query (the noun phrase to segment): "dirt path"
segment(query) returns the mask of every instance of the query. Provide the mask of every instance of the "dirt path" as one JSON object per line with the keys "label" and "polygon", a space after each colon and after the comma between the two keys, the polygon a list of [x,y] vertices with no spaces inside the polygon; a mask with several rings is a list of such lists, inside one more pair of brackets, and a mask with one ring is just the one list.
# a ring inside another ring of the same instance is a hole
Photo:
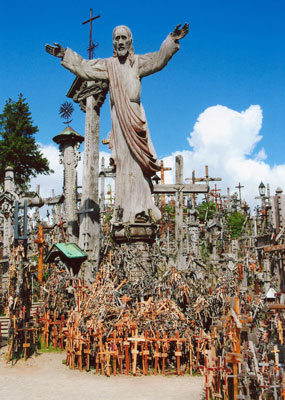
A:
{"label": "dirt path", "polygon": [[69,370],[61,361],[65,358],[65,354],[55,353],[45,353],[25,361],[21,360],[13,367],[6,364],[3,355],[0,355],[0,400],[99,400],[200,400],[204,382],[203,377],[191,377],[187,376],[181,377],[172,376],[168,377],[156,376],[129,377],[125,376],[112,376],[109,378],[90,373]]}

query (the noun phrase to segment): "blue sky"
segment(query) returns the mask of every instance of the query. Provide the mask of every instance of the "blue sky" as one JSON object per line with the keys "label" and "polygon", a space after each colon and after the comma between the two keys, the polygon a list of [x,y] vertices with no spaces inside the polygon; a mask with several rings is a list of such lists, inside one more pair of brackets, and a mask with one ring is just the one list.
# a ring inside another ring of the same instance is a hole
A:
{"label": "blue sky", "polygon": [[[238,112],[245,111],[252,105],[259,105],[263,115],[262,126],[259,133],[263,138],[255,145],[255,154],[264,148],[267,155],[267,162],[271,167],[284,162],[285,90],[285,23],[285,1],[228,0],[182,1],[176,2],[163,0],[136,2],[128,0],[101,2],[67,0],[42,2],[28,0],[24,2],[16,0],[12,2],[1,2],[0,47],[1,52],[0,75],[0,111],[9,97],[16,100],[19,93],[23,93],[29,104],[33,119],[40,129],[35,139],[45,145],[52,143],[52,137],[59,133],[64,127],[58,113],[59,107],[66,100],[65,96],[75,77],[61,66],[59,60],[45,53],[44,44],[58,42],[71,48],[87,58],[89,27],[80,23],[89,18],[90,7],[102,17],[94,22],[94,37],[99,46],[96,50],[96,57],[109,57],[112,53],[112,30],[117,25],[124,24],[132,29],[135,53],[142,53],[158,50],[163,39],[179,23],[190,22],[190,33],[181,43],[181,48],[164,70],[143,80],[142,100],[146,113],[153,143],[159,157],[165,157],[177,151],[191,150],[187,140],[200,114],[210,107],[221,105]],[[105,137],[111,128],[108,97],[101,110],[101,138]],[[84,135],[84,115],[76,104],[71,126],[80,133]]]}

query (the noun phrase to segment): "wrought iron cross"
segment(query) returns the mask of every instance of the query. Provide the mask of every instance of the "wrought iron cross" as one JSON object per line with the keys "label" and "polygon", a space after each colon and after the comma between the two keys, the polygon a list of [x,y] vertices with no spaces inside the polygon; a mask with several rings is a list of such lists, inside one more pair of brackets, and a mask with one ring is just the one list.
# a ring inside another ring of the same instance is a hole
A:
{"label": "wrought iron cross", "polygon": [[92,24],[93,20],[97,19],[101,16],[99,15],[98,15],[94,17],[92,16],[93,14],[93,9],[90,9],[90,18],[82,23],[82,25],[86,25],[84,24],[90,23],[89,36],[89,49],[88,47],[89,54],[89,58],[90,60],[93,58],[94,50],[96,46],[92,43]]}
{"label": "wrought iron cross", "polygon": [[241,203],[241,189],[245,187],[241,185],[239,181],[239,183],[237,187],[236,185],[235,188],[237,188],[239,191],[239,200]]}

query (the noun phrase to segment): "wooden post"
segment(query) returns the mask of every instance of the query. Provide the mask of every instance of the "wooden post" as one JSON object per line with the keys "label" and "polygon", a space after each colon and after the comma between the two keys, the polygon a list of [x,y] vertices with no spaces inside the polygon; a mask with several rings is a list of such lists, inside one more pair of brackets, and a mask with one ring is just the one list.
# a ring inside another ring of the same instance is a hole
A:
{"label": "wooden post", "polygon": [[148,371],[148,358],[150,353],[148,347],[148,333],[149,332],[145,331],[145,340],[143,348],[142,355],[144,362],[144,375],[147,375]]}
{"label": "wooden post", "polygon": [[101,213],[104,212],[105,204],[105,175],[104,171],[105,167],[105,159],[106,158],[102,157],[101,161],[101,165],[100,182],[100,211]]}
{"label": "wooden post", "polygon": [[[175,237],[177,258],[178,264],[182,260],[183,252],[183,236],[184,238],[183,229],[183,192],[177,190],[176,194],[175,211]],[[183,158],[180,154],[175,159],[176,184],[181,185],[183,184]]]}
{"label": "wooden post", "polygon": [[130,366],[129,355],[129,348],[130,342],[129,344],[128,339],[129,338],[125,337],[124,344],[123,342],[125,352],[126,368],[126,375],[129,375]]}
{"label": "wooden post", "polygon": [[[169,171],[173,169],[172,168],[168,168],[164,167],[164,163],[162,159],[161,161],[161,184],[164,184],[165,182],[165,178],[164,173],[165,171]],[[161,194],[161,206],[162,208],[165,204],[165,194]]]}
{"label": "wooden post", "polygon": [[86,356],[86,371],[89,371],[90,369],[90,357],[91,353],[90,344],[90,336],[91,335],[87,334],[85,345],[85,347],[83,351]]}
{"label": "wooden post", "polygon": [[135,331],[135,335],[130,338],[128,338],[128,340],[133,342],[132,355],[132,371],[133,375],[136,375],[137,357],[138,353],[138,343],[140,342],[144,342],[145,340],[145,338],[143,337],[139,337],[138,334],[138,330],[136,327]]}
{"label": "wooden post", "polygon": [[[89,96],[86,100],[86,112],[85,135],[85,142],[83,168],[82,195],[81,199],[80,222],[79,245],[88,255],[88,259],[96,262],[98,260],[99,244],[99,233],[100,229],[99,224],[99,210],[98,187],[99,163],[99,133],[100,109],[96,107],[95,108],[96,102],[93,96]],[[88,82],[88,86],[92,85],[92,82]]]}
{"label": "wooden post", "polygon": [[166,332],[163,332],[163,339],[161,340],[163,344],[162,347],[162,355],[161,353],[162,361],[162,374],[165,375],[166,357],[167,359],[168,353],[167,354],[168,346],[168,340]]}
{"label": "wooden post", "polygon": [[189,368],[190,374],[192,377],[193,373],[193,367],[194,363],[193,358],[193,351],[192,338],[190,335],[189,342]]}
{"label": "wooden post", "polygon": [[42,284],[43,280],[43,257],[44,241],[43,226],[41,225],[40,224],[38,234],[38,238],[33,241],[38,244],[39,255],[38,260],[38,278],[41,284]]}
{"label": "wooden post", "polygon": [[155,362],[154,373],[155,377],[157,375],[158,365],[159,357],[161,357],[161,355],[159,351],[160,343],[160,335],[158,331],[156,336],[155,351],[154,356]]}
{"label": "wooden post", "polygon": [[24,351],[24,358],[26,362],[28,354],[28,349],[30,346],[30,344],[28,342],[28,337],[29,323],[27,323],[29,322],[25,323],[24,334],[24,340],[25,340],[23,345]]}

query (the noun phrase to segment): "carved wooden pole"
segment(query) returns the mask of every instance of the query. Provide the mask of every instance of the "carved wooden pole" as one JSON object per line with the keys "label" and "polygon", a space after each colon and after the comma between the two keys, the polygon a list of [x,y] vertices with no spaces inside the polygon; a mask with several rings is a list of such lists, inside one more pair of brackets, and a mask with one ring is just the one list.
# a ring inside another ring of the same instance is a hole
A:
{"label": "carved wooden pole", "polygon": [[99,233],[100,229],[99,222],[99,203],[98,188],[99,166],[99,137],[100,115],[100,109],[105,99],[108,89],[108,83],[105,81],[84,81],[80,78],[76,78],[68,92],[67,97],[72,98],[75,102],[79,103],[82,110],[86,112],[85,127],[85,137],[83,169],[81,207],[78,213],[80,216],[79,241],[79,246],[86,252],[89,261],[97,262],[99,253]]}
{"label": "carved wooden pole", "polygon": [[4,216],[3,225],[3,258],[10,256],[10,249],[9,242],[13,232],[12,221],[12,217],[13,213],[12,209],[15,198],[16,199],[15,195],[14,172],[13,167],[8,167],[5,169],[4,188],[4,195],[1,203],[1,212]]}
{"label": "carved wooden pole", "polygon": [[102,157],[101,164],[100,185],[100,211],[102,212],[104,211],[105,197],[105,176],[104,172],[105,168],[105,161],[104,157]]}
{"label": "carved wooden pole", "polygon": [[[99,164],[99,137],[100,115],[100,109],[96,107],[96,101],[92,95],[86,98],[85,143],[83,169],[82,192],[80,218],[80,228],[79,245],[88,255],[88,260],[98,260],[99,244],[99,209],[98,186]],[[89,86],[94,82],[88,82],[87,85]]]}
{"label": "carved wooden pole", "polygon": [[[176,244],[177,260],[178,264],[181,261],[183,253],[183,192],[178,190],[176,193],[175,214],[175,232]],[[179,154],[175,159],[176,184],[181,185],[183,184],[183,157]]]}
{"label": "carved wooden pole", "polygon": [[76,169],[79,157],[77,149],[79,144],[85,139],[69,126],[62,132],[52,139],[60,146],[61,160],[64,166],[64,185],[65,211],[65,215],[67,222],[68,241],[73,242],[77,242],[78,238],[78,227],[76,210],[77,192],[77,173]]}

